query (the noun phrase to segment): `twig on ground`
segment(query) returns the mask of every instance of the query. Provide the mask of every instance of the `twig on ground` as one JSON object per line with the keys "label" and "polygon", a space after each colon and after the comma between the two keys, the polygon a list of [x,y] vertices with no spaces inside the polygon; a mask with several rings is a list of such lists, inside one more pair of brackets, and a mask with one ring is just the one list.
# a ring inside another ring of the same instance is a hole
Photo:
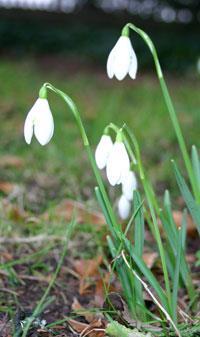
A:
{"label": "twig on ground", "polygon": [[173,327],[177,335],[177,336],[181,337],[181,335],[178,329],[168,313],[164,308],[153,294],[146,283],[144,282],[136,272],[134,269],[132,269],[126,258],[123,250],[122,249],[121,255],[124,261],[127,266],[131,271],[136,278],[140,281],[144,288],[148,293],[151,297],[154,302],[164,314],[166,318],[170,323]]}
{"label": "twig on ground", "polygon": [[13,238],[7,237],[0,237],[0,243],[9,243],[13,244],[18,243],[30,243],[47,241],[56,240],[64,241],[64,237],[60,236],[48,235],[35,235],[37,236],[23,237],[11,237]]}
{"label": "twig on ground", "polygon": [[12,290],[5,288],[0,288],[0,292],[6,292],[11,294],[15,296],[18,296],[18,293]]}

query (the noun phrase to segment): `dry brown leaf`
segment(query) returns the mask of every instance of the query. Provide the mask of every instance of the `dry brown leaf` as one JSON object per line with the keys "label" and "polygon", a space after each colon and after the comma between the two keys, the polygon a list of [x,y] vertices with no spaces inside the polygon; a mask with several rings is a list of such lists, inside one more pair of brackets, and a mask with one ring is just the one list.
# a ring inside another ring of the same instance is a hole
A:
{"label": "dry brown leaf", "polygon": [[85,317],[85,318],[89,323],[93,321],[95,317],[95,315],[85,308],[83,307],[77,299],[78,298],[74,297],[72,305],[72,310],[84,317]]}
{"label": "dry brown leaf", "polygon": [[17,205],[9,205],[7,209],[7,216],[11,219],[15,221],[19,221],[23,220],[27,218],[27,214],[24,210],[20,209]]}
{"label": "dry brown leaf", "polygon": [[80,276],[80,277],[85,278],[91,276],[95,276],[98,271],[98,269],[101,264],[103,260],[101,255],[100,255],[93,259],[85,259],[77,260],[74,262],[74,266],[76,271]]}
{"label": "dry brown leaf", "polygon": [[1,157],[0,158],[0,167],[12,167],[19,168],[23,166],[24,164],[24,162],[22,158],[17,156],[11,155],[6,155]]}
{"label": "dry brown leaf", "polygon": [[77,260],[74,262],[74,266],[76,271],[80,277],[79,292],[80,295],[90,292],[89,289],[93,283],[95,279],[98,275],[98,269],[100,265],[102,262],[102,256],[98,256],[98,257],[94,259],[83,260]]}
{"label": "dry brown leaf", "polygon": [[118,287],[117,289],[117,284],[114,284],[114,285],[110,282],[111,276],[112,275],[108,272],[102,277],[104,278],[100,277],[96,282],[95,293],[95,298],[94,300],[95,306],[100,307],[102,307],[105,300],[105,289],[107,289],[107,292],[116,292],[120,291]]}
{"label": "dry brown leaf", "polygon": [[16,186],[12,183],[4,181],[0,181],[0,191],[6,194],[10,194],[12,192],[15,187]]}
{"label": "dry brown leaf", "polygon": [[[190,215],[188,213],[187,220],[187,234],[192,237],[196,236],[196,232],[197,230],[195,225]],[[177,227],[181,227],[182,224],[183,214],[181,211],[173,211],[173,215],[174,221]]]}
{"label": "dry brown leaf", "polygon": [[76,332],[81,333],[83,330],[88,328],[89,324],[84,323],[71,319],[69,319],[68,322],[69,324]]}
{"label": "dry brown leaf", "polygon": [[101,337],[105,336],[105,322],[101,319],[95,320],[89,324],[82,323],[71,319],[69,319],[68,322],[71,327],[83,337],[85,336],[94,337]]}
{"label": "dry brown leaf", "polygon": [[[187,234],[191,237],[195,237],[197,232],[197,231],[196,227],[190,215],[188,213],[187,220]],[[175,223],[177,227],[178,228],[182,226],[183,213],[180,211],[173,211],[173,218]],[[163,234],[164,234],[164,230],[160,219],[158,219],[158,221],[159,227],[162,233]]]}
{"label": "dry brown leaf", "polygon": [[2,259],[3,257],[4,263],[9,261],[13,260],[13,254],[12,254],[8,252],[2,252],[1,255]]}
{"label": "dry brown leaf", "polygon": [[[56,217],[64,219],[67,221],[71,220],[72,216],[75,211],[76,217],[76,219],[78,223],[83,223],[94,224],[100,226],[100,227],[105,224],[105,220],[103,214],[97,211],[93,211],[87,210],[87,208],[85,204],[70,199],[66,199],[61,202],[61,204],[56,207],[54,213]],[[45,213],[44,216],[45,220],[48,220],[48,216],[49,217],[48,213]]]}
{"label": "dry brown leaf", "polygon": [[151,269],[153,266],[158,257],[158,253],[156,252],[147,252],[149,253],[144,253],[143,255],[143,259],[148,268]]}

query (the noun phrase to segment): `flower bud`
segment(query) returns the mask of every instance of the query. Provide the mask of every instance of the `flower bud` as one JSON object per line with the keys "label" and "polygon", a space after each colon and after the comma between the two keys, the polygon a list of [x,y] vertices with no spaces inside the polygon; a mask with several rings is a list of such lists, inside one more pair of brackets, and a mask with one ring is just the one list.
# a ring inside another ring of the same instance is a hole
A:
{"label": "flower bud", "polygon": [[135,172],[129,171],[124,175],[122,179],[122,192],[129,201],[133,199],[133,193],[135,189],[136,191],[137,186],[137,182],[136,177],[134,173]]}
{"label": "flower bud", "polygon": [[131,204],[129,200],[127,200],[125,196],[124,197],[123,193],[119,200],[118,205],[118,212],[121,219],[124,220],[128,218],[130,213],[131,208]]}

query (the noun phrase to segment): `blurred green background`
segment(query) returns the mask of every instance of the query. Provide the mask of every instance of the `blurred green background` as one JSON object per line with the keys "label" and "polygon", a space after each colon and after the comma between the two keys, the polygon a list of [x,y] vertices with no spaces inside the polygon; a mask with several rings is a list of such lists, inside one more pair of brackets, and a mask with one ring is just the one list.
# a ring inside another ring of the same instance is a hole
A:
{"label": "blurred green background", "polygon": [[[16,203],[22,202],[24,209],[34,213],[42,212],[65,198],[73,198],[86,201],[93,206],[95,198],[93,192],[95,182],[74,120],[66,106],[57,98],[50,93],[49,98],[55,122],[55,134],[49,145],[42,147],[34,140],[30,146],[26,145],[23,138],[23,126],[25,117],[38,95],[38,91],[43,82],[50,82],[70,95],[78,105],[94,150],[107,123],[113,121],[120,125],[125,121],[134,131],[140,144],[144,163],[159,195],[168,187],[176,198],[178,193],[170,162],[171,157],[181,162],[179,149],[160,90],[151,56],[144,42],[133,33],[131,37],[138,59],[139,66],[137,79],[133,81],[128,78],[121,82],[108,79],[106,73],[106,60],[109,52],[118,38],[122,27],[127,22],[132,21],[146,31],[154,40],[185,136],[189,149],[193,143],[199,146],[200,107],[198,61],[200,55],[199,32],[199,1],[193,1],[116,1],[74,1],[55,2],[57,6],[30,10],[19,5],[3,6],[0,10],[0,161],[0,190],[2,202],[6,198]],[[3,183],[9,183],[21,187],[21,196],[6,192]],[[22,160],[20,165],[10,164],[6,156],[16,157]],[[114,199],[114,192],[111,188],[110,192]]]}

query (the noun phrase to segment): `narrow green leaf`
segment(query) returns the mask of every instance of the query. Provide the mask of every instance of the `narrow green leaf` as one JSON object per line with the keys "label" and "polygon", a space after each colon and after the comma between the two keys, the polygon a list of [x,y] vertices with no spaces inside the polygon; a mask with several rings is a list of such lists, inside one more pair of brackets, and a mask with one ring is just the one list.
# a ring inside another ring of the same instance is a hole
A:
{"label": "narrow green leaf", "polygon": [[143,209],[144,208],[140,207],[141,203],[141,199],[140,195],[138,191],[134,191],[134,195],[133,200],[134,210],[140,208],[138,212],[135,217],[134,236],[134,248],[135,252],[138,256],[142,257],[144,245],[144,222]]}
{"label": "narrow green leaf", "polygon": [[106,222],[108,225],[111,233],[114,238],[116,238],[115,230],[114,229],[111,218],[108,211],[102,195],[99,187],[96,186],[95,189],[95,193],[100,206],[104,215]]}
{"label": "narrow green leaf", "polygon": [[200,191],[200,162],[198,153],[197,149],[195,145],[193,145],[192,148],[192,161],[193,169],[196,181],[197,186]]}
{"label": "narrow green leaf", "polygon": [[171,201],[170,194],[168,190],[166,190],[164,196],[164,208],[166,212],[168,220],[169,220],[170,230],[171,236],[175,238],[177,237],[177,229],[176,225],[174,221],[172,208],[171,205]]}
{"label": "narrow green leaf", "polygon": [[[110,236],[107,236],[107,240],[110,251],[113,258],[117,258],[117,260],[115,260],[115,264],[117,272],[119,276],[120,282],[121,282],[123,291],[130,308],[134,316],[135,318],[136,316],[136,301],[134,289],[132,287],[132,282],[134,282],[134,280],[131,274],[129,269],[122,263],[122,260],[117,257],[118,252]],[[130,277],[132,277],[131,281]]]}
{"label": "narrow green leaf", "polygon": [[182,228],[182,247],[184,253],[186,248],[186,243],[187,227],[187,218],[188,214],[186,209],[184,209],[183,213],[181,226]]}
{"label": "narrow green leaf", "polygon": [[129,240],[124,237],[124,242],[126,249],[139,269],[153,288],[155,292],[158,296],[162,304],[167,311],[168,311],[168,306],[167,299],[166,295],[164,291],[156,279],[152,272],[148,269],[146,265],[142,259],[136,255],[131,244]]}
{"label": "narrow green leaf", "polygon": [[[140,208],[141,203],[141,199],[140,195],[138,191],[134,191],[133,198],[133,202],[134,210],[139,209],[135,217],[134,234],[134,248],[133,248],[136,254],[137,255],[142,258],[144,245],[144,222],[143,209],[142,205]],[[140,303],[143,307],[144,305],[143,292],[142,286],[138,279],[135,279],[135,287],[136,299],[137,303]],[[138,312],[143,319],[145,319],[144,312],[140,310],[139,312]]]}
{"label": "narrow green leaf", "polygon": [[187,185],[176,164],[174,161],[172,161],[175,174],[178,185],[184,199],[192,217],[197,227],[197,229],[200,235],[200,207],[195,201]]}
{"label": "narrow green leaf", "polygon": [[180,227],[178,234],[177,250],[176,263],[174,276],[173,283],[172,300],[173,318],[174,322],[177,323],[177,303],[179,283],[180,273],[181,258],[182,242],[182,230]]}

